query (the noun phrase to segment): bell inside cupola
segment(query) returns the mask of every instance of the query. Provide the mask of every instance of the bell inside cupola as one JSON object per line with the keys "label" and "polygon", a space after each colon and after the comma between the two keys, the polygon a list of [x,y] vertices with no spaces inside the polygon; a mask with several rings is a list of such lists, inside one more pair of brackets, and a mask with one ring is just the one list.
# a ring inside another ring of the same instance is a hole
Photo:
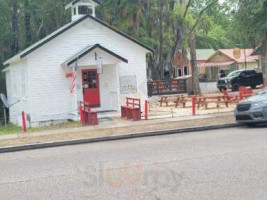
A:
{"label": "bell inside cupola", "polygon": [[101,4],[100,3],[98,0],[74,0],[65,7],[66,11],[67,9],[71,9],[72,17],[72,21],[74,21],[86,15],[90,15],[94,17],[96,16],[95,13],[96,7]]}

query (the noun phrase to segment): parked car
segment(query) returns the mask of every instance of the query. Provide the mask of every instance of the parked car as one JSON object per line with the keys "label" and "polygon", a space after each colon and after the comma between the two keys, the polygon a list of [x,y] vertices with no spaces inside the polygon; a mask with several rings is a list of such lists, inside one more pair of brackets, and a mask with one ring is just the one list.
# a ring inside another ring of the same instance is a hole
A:
{"label": "parked car", "polygon": [[267,88],[265,88],[265,89],[253,96],[249,98],[238,103],[235,111],[236,121],[240,123],[243,123],[249,125],[254,125],[260,123],[266,123],[267,121]]}
{"label": "parked car", "polygon": [[263,75],[262,73],[258,73],[254,70],[238,70],[230,73],[227,77],[221,78],[219,80],[217,84],[217,87],[221,92],[224,88],[225,90],[230,89],[232,89],[232,91],[238,91],[239,87],[241,86],[245,86],[245,87],[249,86],[254,89],[259,85],[263,84]]}

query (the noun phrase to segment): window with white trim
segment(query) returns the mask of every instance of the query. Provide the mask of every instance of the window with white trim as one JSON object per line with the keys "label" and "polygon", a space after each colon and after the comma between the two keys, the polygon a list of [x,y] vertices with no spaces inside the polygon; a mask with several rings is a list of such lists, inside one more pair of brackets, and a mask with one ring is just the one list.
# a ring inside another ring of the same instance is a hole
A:
{"label": "window with white trim", "polygon": [[176,68],[176,77],[182,77],[183,76],[182,69],[180,68]]}
{"label": "window with white trim", "polygon": [[80,6],[78,6],[78,11],[79,15],[85,15],[89,14],[92,15],[93,11],[91,7],[82,5]]}
{"label": "window with white trim", "polygon": [[188,66],[184,66],[184,76],[190,75],[189,74]]}

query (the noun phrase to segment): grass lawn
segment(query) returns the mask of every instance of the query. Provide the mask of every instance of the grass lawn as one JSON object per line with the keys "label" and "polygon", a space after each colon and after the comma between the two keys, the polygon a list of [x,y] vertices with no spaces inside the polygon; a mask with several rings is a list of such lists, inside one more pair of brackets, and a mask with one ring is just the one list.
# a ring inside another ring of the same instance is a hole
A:
{"label": "grass lawn", "polygon": [[10,134],[22,132],[22,129],[21,128],[17,126],[12,124],[8,124],[5,128],[5,126],[0,126],[0,135]]}
{"label": "grass lawn", "polygon": [[[68,128],[80,127],[81,126],[80,122],[69,122],[65,123],[59,124],[43,127],[37,128],[29,128],[28,127],[27,132],[37,132],[41,131],[52,130]],[[22,128],[12,124],[9,124],[5,127],[0,125],[0,135],[13,134],[20,133],[22,132]]]}

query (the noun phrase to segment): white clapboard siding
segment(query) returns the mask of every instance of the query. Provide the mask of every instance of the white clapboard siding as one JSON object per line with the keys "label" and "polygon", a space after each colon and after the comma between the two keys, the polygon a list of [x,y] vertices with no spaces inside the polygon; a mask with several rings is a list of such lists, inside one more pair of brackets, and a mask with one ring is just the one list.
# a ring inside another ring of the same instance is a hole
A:
{"label": "white clapboard siding", "polygon": [[27,61],[28,60],[24,59],[19,62],[11,64],[8,71],[6,73],[7,96],[9,104],[15,104],[10,107],[9,112],[10,110],[10,121],[13,123],[21,125],[22,121],[21,114],[23,110],[26,114],[30,114],[31,110],[30,106],[29,85],[29,77],[28,70]]}
{"label": "white clapboard siding", "polygon": [[[16,70],[23,67],[26,69],[27,89],[27,98],[22,102],[12,108],[11,113],[12,122],[19,124],[18,119],[22,110],[30,114],[32,122],[48,121],[53,120],[62,120],[67,119],[70,113],[74,112],[72,104],[72,97],[69,92],[70,80],[65,77],[67,70],[60,65],[78,52],[90,45],[99,44],[122,57],[128,60],[128,64],[117,60],[118,63],[104,66],[104,74],[100,75],[101,106],[105,109],[119,109],[120,105],[124,104],[125,97],[130,95],[119,95],[119,76],[131,76],[135,75],[137,78],[138,92],[129,96],[142,98],[142,107],[147,97],[147,91],[146,58],[147,50],[135,43],[102,25],[88,18],[47,43],[31,53],[24,59],[15,64],[10,65],[11,85],[10,99],[13,99],[14,92],[11,84],[22,84],[20,79],[14,80],[14,75]],[[77,100],[81,100],[82,97],[81,85]],[[79,73],[77,80],[77,84],[81,84],[81,78]],[[108,88],[106,92],[104,88]],[[114,58],[109,59],[114,61]]]}

